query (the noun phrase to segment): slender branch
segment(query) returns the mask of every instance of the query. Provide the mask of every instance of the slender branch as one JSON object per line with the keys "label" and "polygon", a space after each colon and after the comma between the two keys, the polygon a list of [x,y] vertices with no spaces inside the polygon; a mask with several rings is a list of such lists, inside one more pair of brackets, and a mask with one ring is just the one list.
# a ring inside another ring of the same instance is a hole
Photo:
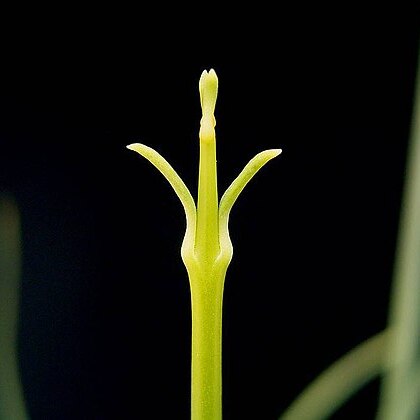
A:
{"label": "slender branch", "polygon": [[165,158],[152,148],[143,144],[137,143],[126,146],[129,149],[135,151],[148,160],[161,172],[170,184],[179,198],[185,210],[187,221],[191,220],[195,220],[196,209],[195,204],[190,192],[181,178]]}
{"label": "slender branch", "polygon": [[145,158],[157,168],[167,180],[180,200],[185,212],[187,225],[181,252],[184,258],[187,249],[193,249],[194,245],[194,241],[196,220],[196,207],[192,196],[189,190],[179,175],[167,161],[165,158],[152,148],[148,146],[138,143],[127,145],[127,149],[135,151]]}

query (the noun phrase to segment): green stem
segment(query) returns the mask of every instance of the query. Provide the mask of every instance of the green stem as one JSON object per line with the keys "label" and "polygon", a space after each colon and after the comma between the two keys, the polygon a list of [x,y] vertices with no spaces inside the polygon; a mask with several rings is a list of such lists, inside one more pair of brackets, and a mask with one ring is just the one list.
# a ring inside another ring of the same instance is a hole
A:
{"label": "green stem", "polygon": [[192,420],[220,420],[222,415],[222,305],[223,287],[226,269],[216,262],[220,253],[219,232],[219,212],[217,182],[216,150],[214,109],[217,96],[217,77],[213,70],[209,73],[203,72],[200,82],[201,105],[203,114],[200,127],[200,151],[196,230],[195,243],[189,273],[191,289],[192,311],[192,360],[191,415]]}
{"label": "green stem", "polygon": [[217,181],[216,158],[216,147],[215,138],[209,141],[200,141],[199,183],[198,188],[197,217],[196,237],[195,244],[195,253],[198,259],[207,264],[211,265],[219,253],[218,216],[218,200]]}
{"label": "green stem", "polygon": [[224,277],[214,278],[210,273],[206,273],[199,279],[193,279],[192,284],[200,283],[202,287],[191,289],[192,309],[192,343],[191,420],[222,420],[222,313],[223,285]]}

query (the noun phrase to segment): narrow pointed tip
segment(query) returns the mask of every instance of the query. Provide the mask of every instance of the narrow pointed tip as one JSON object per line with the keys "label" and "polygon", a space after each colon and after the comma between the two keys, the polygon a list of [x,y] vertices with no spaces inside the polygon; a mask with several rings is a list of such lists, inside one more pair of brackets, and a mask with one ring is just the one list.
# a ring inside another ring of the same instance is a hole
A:
{"label": "narrow pointed tip", "polygon": [[208,77],[209,82],[213,84],[214,87],[215,85],[217,90],[218,81],[218,78],[216,73],[214,69],[212,68],[208,71],[207,75],[207,79]]}
{"label": "narrow pointed tip", "polygon": [[147,146],[140,143],[132,143],[134,144],[127,145],[126,148],[133,151],[138,153],[142,155],[146,152],[145,151],[150,149],[151,148]]}
{"label": "narrow pointed tip", "polygon": [[201,88],[205,78],[206,78],[208,73],[207,70],[203,70],[203,72],[201,74],[199,81],[200,88]]}
{"label": "narrow pointed tip", "polygon": [[266,162],[276,157],[282,153],[282,149],[267,149],[257,154],[255,157],[263,157],[263,158],[265,161]]}
{"label": "narrow pointed tip", "polygon": [[278,148],[279,149],[269,149],[261,153],[267,153],[267,157],[268,155],[270,159],[271,159],[276,157],[282,153],[282,149]]}

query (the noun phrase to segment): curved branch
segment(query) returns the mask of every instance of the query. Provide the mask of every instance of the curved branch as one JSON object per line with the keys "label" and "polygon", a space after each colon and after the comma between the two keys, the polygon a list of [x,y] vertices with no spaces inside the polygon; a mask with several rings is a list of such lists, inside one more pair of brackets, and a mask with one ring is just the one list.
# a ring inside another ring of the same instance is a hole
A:
{"label": "curved branch", "polygon": [[155,166],[164,176],[172,187],[182,204],[185,212],[187,225],[184,241],[184,245],[187,242],[193,244],[196,219],[196,207],[190,191],[177,173],[169,163],[156,151],[152,148],[139,143],[135,143],[127,146],[128,149],[137,152]]}
{"label": "curved branch", "polygon": [[258,171],[270,160],[279,155],[283,151],[280,149],[270,149],[259,153],[255,157],[251,159],[236,178],[227,189],[221,198],[219,208],[219,237],[221,249],[224,249],[223,243],[225,245],[226,249],[231,248],[231,243],[228,230],[228,221],[230,212],[239,195],[247,184]]}
{"label": "curved branch", "polygon": [[385,330],[360,344],[334,363],[317,377],[297,398],[282,415],[278,420],[323,420],[329,418],[330,415],[359,389],[386,369],[386,352],[387,346],[390,336],[390,330]]}

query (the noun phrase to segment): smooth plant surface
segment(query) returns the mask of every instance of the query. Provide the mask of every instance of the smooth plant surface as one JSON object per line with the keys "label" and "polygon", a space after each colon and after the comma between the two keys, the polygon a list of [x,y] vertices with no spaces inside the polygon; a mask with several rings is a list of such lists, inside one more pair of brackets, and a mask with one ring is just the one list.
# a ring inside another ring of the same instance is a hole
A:
{"label": "smooth plant surface", "polygon": [[214,70],[202,72],[199,85],[202,113],[199,136],[200,144],[199,177],[197,206],[188,189],[180,177],[164,158],[154,150],[142,144],[132,144],[127,147],[137,152],[148,160],[166,177],[178,196],[185,210],[187,226],[181,250],[181,255],[189,276],[192,306],[192,372],[191,395],[191,417],[195,420],[217,420],[222,418],[222,313],[223,291],[226,272],[232,257],[233,250],[228,229],[228,218],[233,205],[244,187],[263,165],[281,153],[280,149],[267,150],[258,154],[248,163],[218,201],[215,128],[216,122],[214,113],[218,91],[218,79]]}

